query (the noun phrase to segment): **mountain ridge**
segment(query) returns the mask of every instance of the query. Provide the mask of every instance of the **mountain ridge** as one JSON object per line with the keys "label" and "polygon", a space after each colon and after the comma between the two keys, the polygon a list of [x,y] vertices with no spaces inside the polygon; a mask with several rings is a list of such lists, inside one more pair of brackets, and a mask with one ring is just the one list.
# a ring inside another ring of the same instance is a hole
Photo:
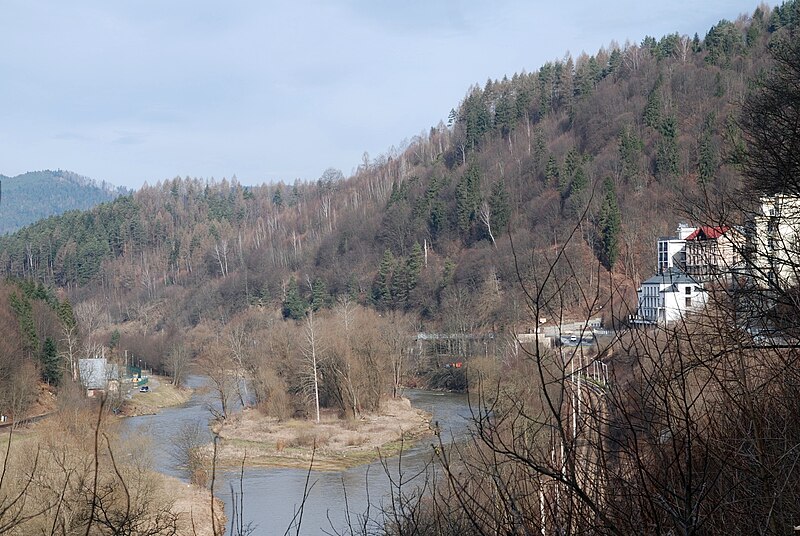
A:
{"label": "mountain ridge", "polygon": [[0,205],[0,235],[8,234],[44,218],[58,215],[71,210],[87,210],[100,203],[110,201],[128,192],[124,187],[116,187],[104,181],[97,181],[70,171],[58,169],[52,170],[31,171],[14,176],[0,175],[2,183],[2,205]]}

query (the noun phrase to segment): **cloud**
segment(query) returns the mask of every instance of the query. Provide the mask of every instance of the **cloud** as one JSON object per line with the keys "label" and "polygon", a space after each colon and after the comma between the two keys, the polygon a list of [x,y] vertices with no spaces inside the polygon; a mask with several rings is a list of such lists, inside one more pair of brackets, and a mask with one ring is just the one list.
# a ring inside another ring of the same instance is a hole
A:
{"label": "cloud", "polygon": [[143,134],[139,133],[129,132],[119,133],[112,141],[113,144],[120,145],[139,145],[145,143],[147,140],[147,136]]}

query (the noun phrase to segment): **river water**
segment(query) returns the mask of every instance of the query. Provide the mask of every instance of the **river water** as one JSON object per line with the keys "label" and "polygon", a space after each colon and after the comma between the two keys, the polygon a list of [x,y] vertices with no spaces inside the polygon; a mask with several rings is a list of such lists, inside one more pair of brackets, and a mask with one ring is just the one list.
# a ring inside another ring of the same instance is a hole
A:
{"label": "river water", "polygon": [[[361,525],[366,514],[375,522],[381,522],[381,508],[389,507],[393,485],[401,476],[404,482],[426,469],[433,457],[433,443],[439,440],[431,437],[419,441],[399,458],[395,458],[338,472],[313,472],[309,475],[307,470],[278,468],[246,468],[242,479],[236,470],[219,474],[214,493],[225,502],[226,513],[229,519],[233,517],[234,503],[240,506],[244,524],[255,527],[253,534],[282,534],[297,521],[296,515],[302,503],[307,479],[309,490],[303,509],[299,534],[347,534],[347,524]],[[123,432],[151,438],[154,468],[160,472],[186,480],[186,475],[178,468],[170,450],[177,432],[187,424],[201,423],[203,430],[210,417],[209,406],[212,402],[210,396],[199,389],[189,402],[182,406],[164,409],[160,414],[128,418],[123,424]],[[466,395],[415,390],[406,390],[404,394],[414,406],[430,412],[438,425],[445,443],[465,437],[468,432],[469,407]],[[187,383],[191,388],[202,388],[205,380],[200,376],[190,376]],[[403,487],[406,494],[424,481],[424,473]],[[296,528],[292,528],[290,534],[296,534]]]}

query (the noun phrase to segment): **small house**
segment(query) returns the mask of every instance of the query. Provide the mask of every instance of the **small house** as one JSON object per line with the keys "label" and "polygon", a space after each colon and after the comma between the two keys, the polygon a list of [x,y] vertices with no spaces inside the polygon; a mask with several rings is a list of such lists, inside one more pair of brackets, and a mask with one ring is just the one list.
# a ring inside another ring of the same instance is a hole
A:
{"label": "small house", "polygon": [[117,392],[119,389],[119,380],[120,378],[118,365],[109,363],[106,358],[79,359],[79,372],[81,384],[86,390],[87,396],[92,397],[110,392]]}

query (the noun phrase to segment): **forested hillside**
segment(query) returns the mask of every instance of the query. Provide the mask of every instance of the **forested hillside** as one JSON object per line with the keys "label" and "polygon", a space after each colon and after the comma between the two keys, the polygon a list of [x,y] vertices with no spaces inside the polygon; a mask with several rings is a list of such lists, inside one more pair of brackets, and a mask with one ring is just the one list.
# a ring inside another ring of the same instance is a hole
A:
{"label": "forested hillside", "polygon": [[[244,187],[236,181],[177,178],[144,188],[93,209],[46,219],[0,240],[0,267],[3,273],[69,289],[73,301],[94,304],[99,330],[132,322],[146,333],[197,326],[205,321],[225,323],[251,306],[283,311],[284,316],[301,316],[306,307],[327,308],[341,295],[378,310],[410,313],[419,327],[456,332],[497,331],[526,328],[531,321],[511,291],[538,265],[546,266],[571,235],[568,257],[560,256],[555,269],[576,269],[582,282],[607,294],[612,286],[631,302],[635,285],[652,271],[655,239],[689,217],[682,209],[698,191],[727,191],[739,184],[736,156],[741,142],[736,118],[749,81],[768,65],[768,47],[777,31],[798,21],[796,1],[767,12],[760,8],[734,21],[722,20],[703,37],[673,34],[622,45],[613,43],[593,55],[567,56],[532,71],[473,86],[444,122],[374,159],[366,155],[353,177],[329,169],[318,180]],[[560,308],[568,314],[587,315],[580,287],[559,291]],[[625,301],[613,313],[625,316]],[[4,208],[10,204],[4,182]]]}
{"label": "forested hillside", "polygon": [[59,170],[55,171],[44,171],[30,172],[13,177],[0,176],[2,183],[2,203],[0,203],[0,235],[10,233],[44,218],[73,210],[87,210],[103,202],[110,201],[126,190],[119,188],[115,188],[105,183],[98,184],[94,181],[71,172]]}
{"label": "forested hillside", "polygon": [[25,416],[39,396],[39,383],[46,384],[54,389],[59,385],[64,375],[71,376],[78,356],[76,320],[69,302],[59,300],[52,291],[39,284],[19,281],[0,283],[0,385],[0,407],[3,413],[17,419]]}

